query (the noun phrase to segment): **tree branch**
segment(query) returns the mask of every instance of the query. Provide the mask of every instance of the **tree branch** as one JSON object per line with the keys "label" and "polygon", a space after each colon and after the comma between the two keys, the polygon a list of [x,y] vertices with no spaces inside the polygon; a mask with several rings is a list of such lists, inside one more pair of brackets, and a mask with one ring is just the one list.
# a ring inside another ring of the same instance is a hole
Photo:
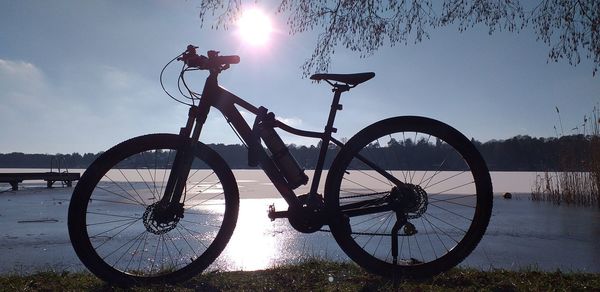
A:
{"label": "tree branch", "polygon": [[[549,60],[567,59],[573,66],[580,62],[579,50],[583,49],[594,64],[593,74],[597,71],[600,64],[600,1],[564,0],[541,0],[530,13],[525,13],[519,0],[449,0],[435,1],[435,7],[431,0],[335,0],[280,0],[277,12],[286,15],[290,35],[313,30],[319,32],[316,44],[311,56],[302,66],[303,75],[307,77],[310,73],[327,71],[336,48],[340,46],[359,53],[359,57],[369,56],[383,46],[394,46],[400,43],[407,44],[411,38],[416,44],[429,36],[429,29],[456,24],[460,32],[479,24],[487,25],[490,34],[497,30],[519,31],[531,22],[538,39],[550,46],[548,56]],[[225,29],[238,18],[241,8],[241,0],[202,0],[200,6],[200,18],[203,24],[209,13],[217,19],[212,28]]]}

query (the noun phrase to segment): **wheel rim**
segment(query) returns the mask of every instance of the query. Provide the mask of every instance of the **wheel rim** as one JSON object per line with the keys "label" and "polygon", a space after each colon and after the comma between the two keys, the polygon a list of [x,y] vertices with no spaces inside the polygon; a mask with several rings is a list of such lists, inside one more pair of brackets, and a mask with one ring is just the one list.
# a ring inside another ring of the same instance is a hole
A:
{"label": "wheel rim", "polygon": [[[481,196],[476,196],[482,180],[478,171],[472,170],[460,153],[445,140],[456,146],[457,142],[436,131],[409,131],[393,133],[380,133],[369,138],[367,143],[361,143],[364,147],[354,152],[376,164],[414,189],[413,208],[392,208],[388,211],[354,216],[361,213],[347,210],[341,212],[348,214],[336,228],[332,228],[336,237],[350,257],[370,269],[383,274],[395,272],[388,267],[396,267],[398,272],[408,272],[404,269],[421,270],[421,273],[449,268],[459,262],[478,242],[486,226],[478,226],[481,215]],[[339,196],[336,203],[339,210],[357,207],[357,201],[371,200],[371,204],[357,209],[390,205],[392,189],[398,186],[375,171],[359,158],[354,157],[341,164],[348,166],[340,171]],[[394,225],[401,225],[394,237]]]}
{"label": "wheel rim", "polygon": [[[93,189],[85,208],[86,236],[89,240],[89,245],[100,262],[121,273],[132,276],[154,278],[177,273],[194,265],[207,266],[219,253],[207,252],[214,248],[214,243],[229,237],[221,233],[226,215],[225,191],[219,174],[209,169],[191,169],[183,198],[184,218],[171,221],[160,227],[150,227],[152,222],[150,218],[166,185],[175,153],[171,146],[164,149],[150,149],[129,155],[116,164],[109,167],[101,178],[96,178],[97,183]],[[207,166],[196,159],[193,166]]]}

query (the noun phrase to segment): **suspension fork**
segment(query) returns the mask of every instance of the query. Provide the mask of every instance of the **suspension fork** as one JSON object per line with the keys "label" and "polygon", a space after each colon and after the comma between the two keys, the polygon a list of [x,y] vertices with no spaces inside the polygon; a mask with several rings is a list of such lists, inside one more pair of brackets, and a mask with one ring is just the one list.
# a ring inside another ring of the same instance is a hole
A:
{"label": "suspension fork", "polygon": [[206,120],[211,107],[201,100],[199,105],[190,107],[188,114],[188,118],[185,127],[180,129],[179,137],[182,138],[178,147],[171,169],[163,197],[161,199],[161,204],[178,203],[185,189],[187,180],[194,158],[194,150],[198,142],[202,127]]}
{"label": "suspension fork", "polygon": [[163,196],[159,202],[165,206],[179,203],[184,192],[188,176],[193,162],[194,154],[194,150],[198,142],[202,128],[208,116],[218,85],[217,77],[219,72],[217,71],[211,73],[206,80],[205,84],[198,106],[192,105],[189,110],[187,122],[185,127],[180,129],[179,137],[181,138],[176,153]]}

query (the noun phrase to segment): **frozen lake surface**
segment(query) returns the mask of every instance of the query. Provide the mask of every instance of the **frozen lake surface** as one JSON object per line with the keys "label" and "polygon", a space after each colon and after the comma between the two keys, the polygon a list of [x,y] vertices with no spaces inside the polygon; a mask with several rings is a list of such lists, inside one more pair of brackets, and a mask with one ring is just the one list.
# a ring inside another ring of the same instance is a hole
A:
{"label": "frozen lake surface", "polygon": [[[500,268],[517,270],[531,267],[542,270],[600,272],[600,211],[596,208],[586,208],[554,205],[550,203],[529,201],[529,194],[535,173],[492,173],[495,195],[493,215],[487,232],[479,246],[461,265],[483,269]],[[0,273],[16,272],[27,273],[42,270],[80,270],[85,269],[72,249],[67,232],[67,210],[72,188],[45,189],[45,183],[23,183],[19,191],[10,191],[7,184],[0,184],[0,255],[3,259],[0,265]],[[235,232],[227,247],[211,268],[222,270],[251,270],[264,269],[278,264],[294,262],[313,256],[341,261],[348,260],[329,233],[321,232],[303,234],[294,230],[284,218],[273,222],[266,217],[268,206],[274,203],[278,210],[287,209],[286,203],[275,195],[275,191],[262,173],[254,170],[234,171],[240,187],[241,202],[239,218]],[[506,200],[499,196],[505,192],[513,192],[513,200]]]}

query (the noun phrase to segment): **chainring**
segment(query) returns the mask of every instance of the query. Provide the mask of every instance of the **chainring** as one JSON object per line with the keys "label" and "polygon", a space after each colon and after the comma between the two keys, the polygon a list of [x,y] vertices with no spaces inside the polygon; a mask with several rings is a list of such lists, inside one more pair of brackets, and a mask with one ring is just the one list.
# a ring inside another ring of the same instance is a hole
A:
{"label": "chainring", "polygon": [[299,210],[288,208],[288,213],[289,211],[288,220],[291,226],[298,231],[304,233],[313,233],[320,230],[324,223],[323,213],[324,205],[323,199],[321,195],[315,196],[310,196],[306,194],[297,197],[302,206]]}

